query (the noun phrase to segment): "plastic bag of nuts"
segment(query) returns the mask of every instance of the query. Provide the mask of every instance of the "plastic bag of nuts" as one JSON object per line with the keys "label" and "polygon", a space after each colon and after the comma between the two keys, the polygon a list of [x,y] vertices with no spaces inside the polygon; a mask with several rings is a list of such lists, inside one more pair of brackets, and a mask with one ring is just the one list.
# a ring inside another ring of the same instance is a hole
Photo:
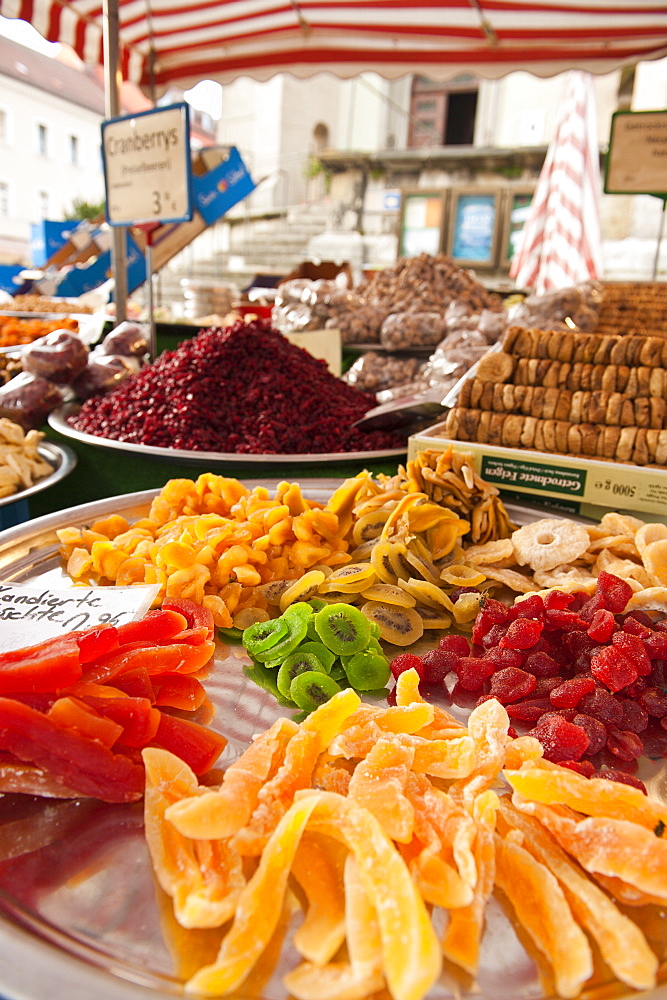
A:
{"label": "plastic bag of nuts", "polygon": [[386,316],[386,311],[370,306],[360,304],[358,308],[351,309],[331,316],[324,326],[330,329],[339,329],[341,334],[341,340],[343,344],[376,344],[380,342],[380,331]]}
{"label": "plastic bag of nuts", "polygon": [[425,364],[424,360],[408,356],[400,356],[370,351],[360,356],[342,377],[343,381],[363,391],[372,392],[378,392],[393,387],[410,383],[418,377]]}
{"label": "plastic bag of nuts", "polygon": [[445,320],[443,314],[438,312],[404,312],[390,314],[385,320],[380,331],[380,341],[384,347],[391,349],[407,349],[418,346],[435,346],[442,340],[446,332]]}

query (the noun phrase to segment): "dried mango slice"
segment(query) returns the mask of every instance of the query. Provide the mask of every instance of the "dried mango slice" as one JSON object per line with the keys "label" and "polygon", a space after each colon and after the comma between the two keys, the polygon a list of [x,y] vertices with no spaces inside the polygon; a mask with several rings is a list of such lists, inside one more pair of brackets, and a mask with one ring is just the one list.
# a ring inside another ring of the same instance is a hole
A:
{"label": "dried mango slice", "polygon": [[621,912],[605,893],[581,872],[558,845],[533,818],[522,813],[512,806],[506,796],[500,801],[500,813],[506,823],[523,834],[522,846],[551,871],[563,888],[570,906],[578,922],[590,933],[597,943],[603,958],[615,976],[634,989],[649,989],[655,985],[658,960],[639,927]]}
{"label": "dried mango slice", "polygon": [[287,719],[279,719],[270,728],[255,739],[238,759],[228,766],[224,774],[222,784],[218,790],[211,790],[182,799],[167,808],[165,816],[184,836],[194,838],[223,838],[232,836],[247,823],[256,804],[260,789],[275,773],[284,756],[287,743],[298,730],[297,724]]}
{"label": "dried mango slice", "polygon": [[420,1000],[437,979],[441,969],[440,948],[425,905],[401,856],[370,812],[349,799],[322,792],[313,794],[319,800],[311,818],[312,829],[342,840],[357,858],[362,884],[372,903],[376,913],[382,942],[383,968],[388,988],[394,1000]]}
{"label": "dried mango slice", "polygon": [[584,777],[571,769],[555,765],[548,767],[536,767],[525,766],[518,770],[506,769],[503,773],[514,790],[525,799],[546,804],[565,804],[578,812],[591,816],[603,816],[631,821],[654,831],[661,823],[663,828],[667,825],[667,808],[659,802],[650,799],[639,789],[624,783]]}
{"label": "dried mango slice", "polygon": [[185,985],[186,992],[206,996],[221,996],[238,987],[246,978],[266,947],[278,923],[291,865],[303,832],[319,800],[316,793],[307,796],[292,805],[283,816],[268,840],[262,854],[257,870],[239,895],[232,926],[224,939],[215,962],[200,969]]}
{"label": "dried mango slice", "polygon": [[369,809],[391,839],[400,843],[408,843],[412,838],[414,827],[414,809],[405,794],[405,787],[414,757],[414,749],[402,745],[394,738],[384,738],[377,741],[365,758],[356,767],[349,783],[348,794],[350,798]]}
{"label": "dried mango slice", "polygon": [[577,859],[586,871],[616,877],[644,892],[667,900],[667,841],[653,831],[630,821],[597,817],[590,817],[579,821],[558,813],[552,808],[534,803],[516,803],[520,809],[533,815],[547,828],[566,851]]}
{"label": "dried mango slice", "polygon": [[194,840],[181,836],[164,817],[167,806],[181,798],[197,792],[197,778],[186,764],[169,752],[155,748],[146,748],[142,754],[146,772],[146,786],[144,808],[146,838],[154,870],[159,883],[166,893],[172,897],[176,919],[185,928],[208,928],[220,926],[232,916],[245,882],[239,856],[226,841]]}
{"label": "dried mango slice", "polygon": [[[395,690],[396,702],[396,707],[406,707],[416,704],[427,704],[419,692],[419,676],[416,670],[412,668],[401,673],[398,677]],[[466,727],[447,711],[438,706],[433,706],[433,727],[441,730],[458,729],[465,729]]]}
{"label": "dried mango slice", "polygon": [[329,838],[324,838],[306,830],[302,838],[292,866],[292,873],[306,896],[308,907],[303,921],[294,936],[294,945],[302,956],[320,967],[331,960],[343,942],[345,935],[345,918],[346,900],[343,882],[345,858],[341,845]]}
{"label": "dried mango slice", "polygon": [[575,920],[560,885],[552,873],[521,846],[495,835],[496,855],[496,883],[508,898],[521,924],[538,948],[550,961],[558,995],[565,998],[576,997],[593,971],[592,953],[585,935]]}

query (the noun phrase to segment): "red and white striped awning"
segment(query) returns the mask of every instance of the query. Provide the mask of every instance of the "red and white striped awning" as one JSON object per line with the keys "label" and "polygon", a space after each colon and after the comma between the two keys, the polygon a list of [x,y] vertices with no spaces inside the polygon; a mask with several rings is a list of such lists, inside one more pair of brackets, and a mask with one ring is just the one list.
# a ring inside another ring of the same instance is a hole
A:
{"label": "red and white striped awning", "polygon": [[[412,0],[406,4],[395,0],[118,0],[120,61],[123,76],[157,97],[172,84],[186,89],[204,78],[224,82],[245,75],[264,80],[283,70],[301,78],[325,71],[340,77],[352,77],[370,69],[390,79],[414,72],[442,81],[467,72],[492,79],[520,69],[545,77],[573,68],[606,73],[625,64],[667,55],[667,5],[664,0]],[[87,64],[103,64],[103,6],[101,0],[0,0],[0,15],[28,20],[47,40],[68,43]]]}

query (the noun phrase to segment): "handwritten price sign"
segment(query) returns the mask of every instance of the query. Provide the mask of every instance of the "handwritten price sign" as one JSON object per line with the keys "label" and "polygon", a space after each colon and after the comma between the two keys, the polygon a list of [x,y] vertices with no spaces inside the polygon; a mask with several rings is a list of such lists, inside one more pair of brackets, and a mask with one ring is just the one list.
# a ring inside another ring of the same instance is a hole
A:
{"label": "handwritten price sign", "polygon": [[124,226],[153,222],[177,222],[190,220],[192,216],[192,185],[188,105],[184,102],[163,108],[107,120],[102,125],[102,146],[106,192],[107,218],[111,225]]}

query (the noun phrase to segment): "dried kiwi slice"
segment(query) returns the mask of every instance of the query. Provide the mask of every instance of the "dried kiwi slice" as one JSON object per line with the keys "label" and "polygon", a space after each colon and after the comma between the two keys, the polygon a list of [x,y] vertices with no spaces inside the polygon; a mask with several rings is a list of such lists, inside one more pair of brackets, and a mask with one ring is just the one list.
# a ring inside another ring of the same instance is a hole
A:
{"label": "dried kiwi slice", "polygon": [[276,643],[265,650],[252,652],[253,657],[266,664],[281,664],[285,659],[299,644],[305,638],[307,631],[307,622],[304,616],[300,614],[284,614],[280,619],[286,626],[286,632],[280,637]]}
{"label": "dried kiwi slice", "polygon": [[287,623],[280,617],[253,624],[244,629],[242,635],[242,643],[251,656],[256,656],[270,649],[287,633],[288,629]]}
{"label": "dried kiwi slice", "polygon": [[322,669],[324,672],[329,673],[336,659],[335,654],[329,649],[318,639],[310,641],[307,635],[307,641],[302,642],[297,649],[296,653],[308,653],[313,654],[321,665],[315,669]]}
{"label": "dried kiwi slice", "polygon": [[306,671],[298,674],[292,681],[290,687],[290,697],[298,707],[307,712],[312,711],[320,705],[325,703],[335,694],[342,689],[335,680],[328,675],[317,671]]}
{"label": "dried kiwi slice", "polygon": [[304,601],[298,601],[288,606],[283,612],[281,617],[299,616],[307,621],[314,613],[314,611],[310,604]]}
{"label": "dried kiwi slice", "polygon": [[277,683],[276,672],[267,668],[265,665],[254,660],[251,665],[244,666],[244,672],[247,677],[260,687],[268,692],[284,707],[295,707],[295,703],[288,696],[284,696],[279,689]]}
{"label": "dried kiwi slice", "polygon": [[412,608],[385,605],[377,602],[370,601],[362,606],[361,612],[380,627],[382,640],[397,645],[406,646],[417,640],[423,635],[424,627],[420,615]]}
{"label": "dried kiwi slice", "polygon": [[315,627],[322,642],[333,652],[338,655],[350,655],[366,648],[371,634],[369,620],[359,609],[344,603],[331,604],[317,612],[315,619]]}
{"label": "dried kiwi slice", "polygon": [[291,682],[297,675],[306,671],[325,673],[319,660],[313,653],[303,653],[300,648],[289,654],[278,671],[276,681],[278,689],[282,695],[289,698]]}
{"label": "dried kiwi slice", "polygon": [[346,658],[344,665],[347,677],[352,687],[358,691],[370,691],[385,687],[391,675],[391,671],[388,660],[384,655],[371,650],[364,650]]}

